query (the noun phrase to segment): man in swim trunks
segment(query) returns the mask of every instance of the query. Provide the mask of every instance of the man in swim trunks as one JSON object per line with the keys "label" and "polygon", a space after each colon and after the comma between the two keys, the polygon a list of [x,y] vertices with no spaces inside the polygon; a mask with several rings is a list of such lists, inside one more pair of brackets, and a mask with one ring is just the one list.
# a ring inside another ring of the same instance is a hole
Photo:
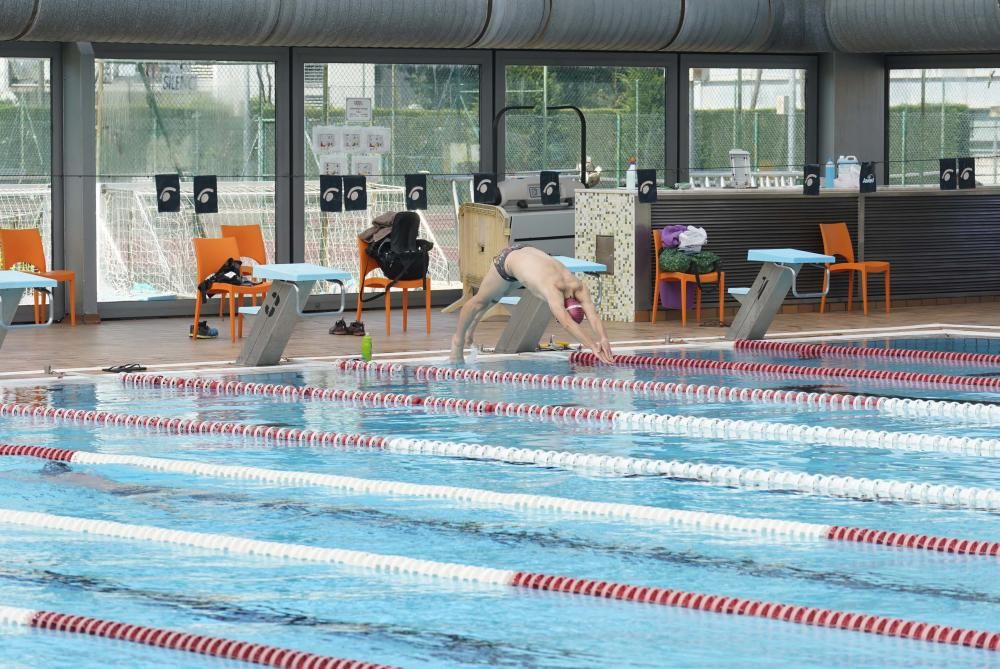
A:
{"label": "man in swim trunks", "polygon": [[[457,330],[452,339],[452,362],[464,362],[464,346],[471,346],[473,334],[481,318],[490,307],[522,285],[531,293],[548,304],[552,314],[571,336],[593,351],[601,361],[608,363],[613,362],[609,341],[592,299],[584,283],[565,268],[563,264],[538,249],[515,244],[504,249],[494,258],[494,265],[484,278],[475,296],[465,303],[459,315]],[[566,298],[572,298],[580,303],[595,335],[580,327],[567,310]]]}

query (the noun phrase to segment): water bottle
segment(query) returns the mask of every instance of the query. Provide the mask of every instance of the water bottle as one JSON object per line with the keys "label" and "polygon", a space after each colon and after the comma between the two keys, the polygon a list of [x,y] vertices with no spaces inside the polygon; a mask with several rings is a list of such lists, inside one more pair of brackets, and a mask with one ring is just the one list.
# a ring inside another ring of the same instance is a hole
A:
{"label": "water bottle", "polygon": [[830,159],[826,162],[825,169],[824,188],[833,189],[836,176],[835,166],[833,161]]}
{"label": "water bottle", "polygon": [[626,173],[626,189],[633,192],[637,191],[637,174],[636,161],[635,157],[630,157],[628,167]]}
{"label": "water bottle", "polygon": [[361,356],[364,361],[371,361],[373,348],[371,336],[366,334],[362,337],[361,346]]}

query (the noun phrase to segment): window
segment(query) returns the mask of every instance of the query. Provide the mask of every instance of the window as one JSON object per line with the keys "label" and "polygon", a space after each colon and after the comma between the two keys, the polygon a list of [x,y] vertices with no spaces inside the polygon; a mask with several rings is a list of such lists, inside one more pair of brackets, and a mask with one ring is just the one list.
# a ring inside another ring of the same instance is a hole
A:
{"label": "window", "polygon": [[696,183],[706,182],[710,185],[721,185],[715,181],[730,174],[730,151],[736,149],[748,151],[752,174],[757,178],[773,179],[779,183],[785,183],[801,176],[805,155],[805,85],[806,71],[802,69],[693,68],[688,69],[689,91],[689,167],[691,180]]}
{"label": "window", "polygon": [[47,58],[0,58],[0,228],[36,228],[40,231],[48,265],[52,268],[51,211],[51,116],[50,63]]}
{"label": "window", "polygon": [[974,157],[977,181],[983,184],[1000,185],[1000,68],[968,68],[964,69],[890,69],[889,98],[889,183],[900,185],[938,184],[939,158]]}
{"label": "window", "polygon": [[506,84],[506,105],[531,105],[535,109],[510,111],[505,118],[505,169],[507,173],[553,170],[571,172],[580,169],[580,124],[573,111],[547,111],[546,107],[570,104],[579,107],[585,115],[587,127],[587,152],[593,165],[601,168],[601,186],[612,187],[623,185],[630,157],[635,157],[639,168],[658,170],[662,176],[665,166],[665,69],[656,67],[508,65],[505,70]]}
{"label": "window", "polygon": [[[270,259],[274,254],[274,68],[273,63],[100,59],[96,63],[96,91],[98,300],[103,302],[194,297],[197,281],[191,238],[219,236],[219,224],[261,224]],[[181,213],[157,213],[153,175],[160,173],[181,173],[182,201]],[[195,215],[193,208],[193,175],[217,175],[219,214]]]}
{"label": "window", "polygon": [[[457,218],[453,186],[461,199],[468,187],[467,181],[456,182],[450,177],[478,172],[480,139],[479,104],[480,71],[478,65],[440,64],[309,63],[304,68],[305,114],[305,261],[333,267],[358,267],[357,235],[371,224],[372,218],[386,211],[407,209],[404,194],[405,174],[427,173],[428,209],[421,212],[424,220],[419,236],[434,242],[429,273],[435,288],[459,285]],[[368,210],[360,212],[325,213],[320,211],[318,176],[322,170],[331,174],[365,174],[367,182]],[[331,128],[334,134],[350,129],[382,128],[385,141],[374,147],[338,146],[330,149],[314,140],[314,128]],[[348,100],[358,106],[348,115]]]}

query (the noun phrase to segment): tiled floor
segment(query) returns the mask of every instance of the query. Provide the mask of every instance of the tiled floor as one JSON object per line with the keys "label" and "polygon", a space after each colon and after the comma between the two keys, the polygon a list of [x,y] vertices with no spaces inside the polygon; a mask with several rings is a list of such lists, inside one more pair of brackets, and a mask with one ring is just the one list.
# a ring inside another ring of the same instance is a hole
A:
{"label": "tiled floor", "polygon": [[[186,336],[190,320],[185,318],[104,321],[98,325],[78,325],[75,329],[63,323],[39,330],[14,331],[8,335],[0,352],[0,373],[21,372],[40,372],[50,365],[52,369],[99,368],[125,362],[139,362],[151,367],[166,364],[226,363],[236,360],[240,347],[228,339],[228,321],[211,317],[210,323],[220,329],[219,339],[192,341]],[[1000,302],[977,304],[960,304],[897,308],[889,316],[874,309],[867,318],[859,310],[849,314],[842,312],[820,315],[816,313],[781,314],[771,328],[770,333],[822,330],[845,331],[857,328],[893,327],[940,323],[974,326],[1000,326]],[[384,336],[383,311],[366,311],[365,319],[377,354],[441,351],[447,348],[456,322],[455,314],[434,312],[432,334],[426,335],[422,310],[411,310],[408,334],[401,331],[401,312],[394,312],[391,338]],[[360,350],[360,337],[332,336],[326,332],[337,317],[310,319],[299,324],[286,352],[290,358],[322,356],[357,355]],[[651,323],[608,323],[607,329],[613,342],[721,336],[725,330],[717,327],[700,327],[689,321],[688,328],[681,328],[678,321]],[[477,333],[477,343],[489,347],[495,344],[505,321],[483,322]],[[560,327],[553,322],[550,332],[558,339],[567,338]]]}

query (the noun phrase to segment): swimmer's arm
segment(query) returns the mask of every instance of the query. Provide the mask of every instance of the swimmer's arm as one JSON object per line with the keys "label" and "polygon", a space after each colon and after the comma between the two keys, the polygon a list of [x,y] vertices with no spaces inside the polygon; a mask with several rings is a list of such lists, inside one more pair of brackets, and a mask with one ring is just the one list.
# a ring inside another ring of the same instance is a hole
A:
{"label": "swimmer's arm", "polygon": [[576,298],[581,304],[587,319],[597,335],[599,340],[603,342],[609,341],[604,328],[603,323],[597,312],[596,307],[586,285],[582,281],[580,287],[576,292]]}
{"label": "swimmer's arm", "polygon": [[599,346],[588,333],[575,322],[566,310],[562,292],[553,288],[552,290],[546,290],[544,296],[552,314],[557,321],[564,327],[570,335],[586,347],[597,353],[599,352]]}

